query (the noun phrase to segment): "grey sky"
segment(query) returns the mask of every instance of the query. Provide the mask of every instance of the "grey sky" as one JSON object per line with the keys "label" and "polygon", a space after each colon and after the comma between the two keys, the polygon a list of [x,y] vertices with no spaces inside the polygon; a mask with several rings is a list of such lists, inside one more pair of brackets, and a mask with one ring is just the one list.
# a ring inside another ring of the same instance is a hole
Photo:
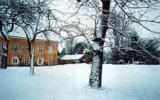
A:
{"label": "grey sky", "polygon": [[[64,12],[71,13],[72,13],[76,11],[76,6],[72,6],[76,3],[71,1],[76,1],[74,0],[61,0],[57,2],[57,8],[62,11]],[[153,38],[158,35],[159,36],[158,34],[154,34],[154,33],[148,31],[139,25],[137,24],[133,24],[133,26],[140,36],[146,38]],[[160,32],[160,28],[159,30],[160,25],[156,24],[147,23],[143,23],[144,25],[152,30],[159,32]],[[78,17],[82,20],[80,21],[83,22],[89,25],[95,24],[93,22],[92,23],[90,19],[89,21],[86,17],[86,19],[82,16],[76,16],[76,17],[73,17],[69,20],[76,20],[76,18],[77,17]],[[159,13],[160,15],[160,10],[158,10],[154,12],[149,12],[148,15],[147,13],[145,17],[147,18],[145,19],[149,19],[158,15]],[[83,12],[87,13],[89,12],[85,12],[86,11],[82,12],[81,11],[79,12],[84,14],[85,13]],[[138,15],[138,12],[137,13]]]}
{"label": "grey sky", "polygon": [[[64,20],[69,22],[72,21],[78,20],[80,19],[83,27],[84,26],[84,27],[86,26],[84,25],[89,26],[93,27],[94,25],[94,24],[93,20],[92,20],[87,17],[83,16],[83,14],[88,13],[92,13],[92,10],[91,9],[87,9],[90,11],[86,11],[86,10],[82,8],[80,11],[80,13],[73,16],[71,16],[73,12],[76,12],[78,8],[77,7],[78,3],[75,2],[75,0],[55,0],[50,6],[54,9],[56,9],[62,12],[64,12],[64,14],[60,14],[59,12],[59,14],[55,13],[60,18]],[[136,24],[133,25],[133,26],[138,33],[141,37],[149,38],[153,38],[158,35],[156,34],[154,34],[148,31],[140,26]],[[159,25],[150,24],[146,24],[146,22],[144,25],[151,28],[153,30],[160,31],[159,27],[160,27]],[[160,14],[160,9],[159,11],[153,12],[147,15],[148,18],[152,18],[150,17],[157,15],[155,14]],[[17,32],[16,36],[18,34],[19,36],[23,36],[26,34],[24,34],[20,31],[21,32]],[[51,37],[52,39],[57,40],[59,40],[58,36],[56,39],[54,38],[56,37],[52,35]],[[80,41],[84,41],[81,38],[76,40]],[[44,36],[40,35],[38,37],[40,38]]]}

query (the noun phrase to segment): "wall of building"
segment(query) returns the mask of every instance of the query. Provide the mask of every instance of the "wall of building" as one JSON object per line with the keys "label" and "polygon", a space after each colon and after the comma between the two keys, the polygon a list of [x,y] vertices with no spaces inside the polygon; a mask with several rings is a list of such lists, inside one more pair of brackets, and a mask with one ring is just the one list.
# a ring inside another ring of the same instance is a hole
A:
{"label": "wall of building", "polygon": [[[50,65],[57,64],[58,54],[58,43],[54,42],[49,42],[49,43],[45,41],[41,41],[37,40],[35,44],[35,62],[36,66],[38,63],[38,59],[43,58],[45,66],[46,65]],[[40,52],[39,49],[40,47],[43,48],[43,52]],[[50,50],[53,52],[49,52],[49,48],[53,48]]]}
{"label": "wall of building", "polygon": [[[44,40],[36,40],[35,45],[35,65],[52,65],[57,64],[58,54],[58,42],[54,41],[50,41],[48,42]],[[15,66],[19,65],[26,66],[27,64],[25,63],[27,59],[30,60],[29,52],[28,51],[26,47],[27,46],[27,42],[25,38],[17,37],[11,37],[9,42],[8,55],[8,65],[11,66]],[[17,59],[18,57],[19,61],[18,64],[13,64],[13,59]],[[38,64],[38,60],[41,59],[43,60],[43,64]],[[3,39],[1,35],[0,38],[0,44],[2,45]],[[1,57],[2,53],[2,49],[0,48],[0,57]],[[19,45],[18,46],[18,49],[15,49],[15,44]],[[43,48],[40,50],[38,49]],[[3,47],[1,45],[0,47]]]}

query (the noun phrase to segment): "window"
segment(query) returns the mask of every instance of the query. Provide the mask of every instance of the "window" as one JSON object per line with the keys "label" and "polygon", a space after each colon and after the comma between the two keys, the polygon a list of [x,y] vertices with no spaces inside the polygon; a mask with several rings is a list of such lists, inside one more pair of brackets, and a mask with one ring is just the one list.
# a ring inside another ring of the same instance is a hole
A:
{"label": "window", "polygon": [[18,57],[13,57],[12,60],[12,64],[18,64],[19,62],[19,61]]}
{"label": "window", "polygon": [[6,50],[7,46],[7,42],[4,41],[0,44],[3,46],[0,46],[4,49],[5,48]]}
{"label": "window", "polygon": [[52,59],[50,57],[48,60],[48,65],[52,65]]}
{"label": "window", "polygon": [[18,50],[18,44],[16,43],[14,44],[13,45],[13,49],[14,51]]}
{"label": "window", "polygon": [[28,44],[25,44],[24,49],[25,50],[27,51],[29,47]]}
{"label": "window", "polygon": [[30,63],[30,59],[28,58],[24,58],[24,63],[25,65],[29,65]]}
{"label": "window", "polygon": [[39,52],[41,52],[42,54],[43,50],[43,46],[39,46]]}
{"label": "window", "polygon": [[43,65],[43,58],[38,58],[37,65]]}
{"label": "window", "polygon": [[48,53],[52,53],[53,49],[52,46],[48,46]]}
{"label": "window", "polygon": [[57,48],[57,44],[54,44],[54,48]]}

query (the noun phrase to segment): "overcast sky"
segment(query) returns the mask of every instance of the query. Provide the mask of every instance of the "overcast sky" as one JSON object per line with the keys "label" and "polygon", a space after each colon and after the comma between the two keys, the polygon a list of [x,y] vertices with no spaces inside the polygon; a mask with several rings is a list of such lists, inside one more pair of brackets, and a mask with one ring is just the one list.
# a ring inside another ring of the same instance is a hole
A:
{"label": "overcast sky", "polygon": [[[75,14],[77,15],[71,17],[71,13],[72,13],[76,12],[78,8],[77,7],[78,3],[76,3],[76,0],[55,0],[55,2],[54,0],[50,6],[54,9],[56,9],[62,12],[69,13],[67,14],[63,14],[65,15],[60,14],[60,13],[55,16],[57,16],[62,19],[69,22],[70,21],[72,21],[80,19],[82,21],[80,22],[84,24],[84,27],[86,23],[87,25],[92,27],[95,25],[93,25],[94,23],[92,19],[91,21],[88,17],[84,17],[83,14],[88,13],[90,13],[84,10],[86,9],[84,9],[80,10],[79,14]],[[140,26],[136,24],[134,24],[135,29],[141,37],[149,37],[149,38],[153,36],[156,36],[150,32],[146,30]],[[144,25],[152,29],[153,30],[160,31],[159,27],[160,27],[159,25],[150,24],[146,24],[146,22]],[[151,17],[157,14],[160,14],[160,9],[159,11],[153,12],[147,15],[149,16],[146,17]],[[16,34],[20,35],[23,33],[19,32]],[[21,35],[24,36],[24,35],[25,34]],[[91,12],[93,11],[89,11]]]}
{"label": "overcast sky", "polygon": [[[93,27],[94,25],[93,20],[91,20],[87,17],[84,17],[83,14],[91,12],[89,13],[92,13],[92,9],[91,11],[84,11],[86,10],[82,8],[79,13],[79,14],[72,16],[70,15],[75,12],[76,12],[78,8],[77,7],[78,3],[74,2],[77,0],[55,0],[50,6],[54,9],[56,9],[60,11],[66,13],[64,14],[63,15],[59,13],[60,14],[57,14],[58,17],[64,20],[69,22],[70,21],[74,21],[80,19],[84,26],[85,26],[86,23],[89,26]],[[138,33],[141,37],[153,38],[153,37],[158,35],[156,33],[156,35],[146,30],[140,26],[136,24],[133,25],[133,26]],[[160,27],[159,25],[150,24],[146,24],[146,22],[144,25],[151,28],[152,29],[158,31],[160,31],[159,27]],[[160,9],[159,11],[153,12],[152,13],[147,15],[148,18],[153,16],[157,14],[160,14]],[[25,35],[20,32],[18,32],[16,33],[20,36],[24,36]],[[57,38],[54,36],[50,36],[55,40],[60,40],[57,36]],[[39,35],[38,37],[44,37],[43,35]],[[80,38],[79,40],[77,39],[78,41],[80,40],[81,42],[81,40],[84,41]],[[60,48],[61,50],[61,47]]]}
{"label": "overcast sky", "polygon": [[[76,0],[58,0],[56,4],[58,6],[56,6],[58,10],[62,10],[60,11],[65,12],[72,13],[76,11],[76,6],[74,6],[75,2],[72,2]],[[134,24],[133,26],[138,33],[141,37],[154,38],[152,37],[157,36],[157,34],[154,34],[141,27],[140,25]],[[159,30],[160,25],[148,23],[143,23],[143,24],[153,30],[158,31],[160,32],[160,28]],[[148,13],[146,16],[146,19],[152,18],[152,17],[157,15],[160,14],[160,10],[157,11]],[[86,18],[80,18],[84,21],[83,22],[87,23],[87,24],[91,22],[91,21],[84,19]],[[74,18],[73,16],[73,20],[76,20],[75,16]],[[81,10],[80,13],[82,13]],[[65,15],[64,18],[66,18]],[[81,15],[80,17],[82,17]]]}

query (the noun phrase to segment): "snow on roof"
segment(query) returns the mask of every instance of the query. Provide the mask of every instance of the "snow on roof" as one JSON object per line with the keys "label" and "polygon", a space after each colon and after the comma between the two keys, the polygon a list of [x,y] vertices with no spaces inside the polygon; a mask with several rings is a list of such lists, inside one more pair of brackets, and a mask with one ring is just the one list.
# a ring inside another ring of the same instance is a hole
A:
{"label": "snow on roof", "polygon": [[[9,36],[13,37],[26,38],[26,35],[22,29],[18,27],[14,28],[14,30],[8,34]],[[49,40],[54,41],[59,41],[60,42],[61,41],[60,36],[56,34],[52,34],[51,32],[46,33],[48,34]],[[37,39],[42,40],[46,40],[46,38],[44,34],[42,33],[41,33],[37,35],[36,38]],[[33,38],[33,34],[32,33],[28,35],[30,36],[29,37]]]}
{"label": "snow on roof", "polygon": [[65,55],[59,59],[63,60],[77,60],[81,59],[84,55],[85,54],[76,54],[74,55]]}

